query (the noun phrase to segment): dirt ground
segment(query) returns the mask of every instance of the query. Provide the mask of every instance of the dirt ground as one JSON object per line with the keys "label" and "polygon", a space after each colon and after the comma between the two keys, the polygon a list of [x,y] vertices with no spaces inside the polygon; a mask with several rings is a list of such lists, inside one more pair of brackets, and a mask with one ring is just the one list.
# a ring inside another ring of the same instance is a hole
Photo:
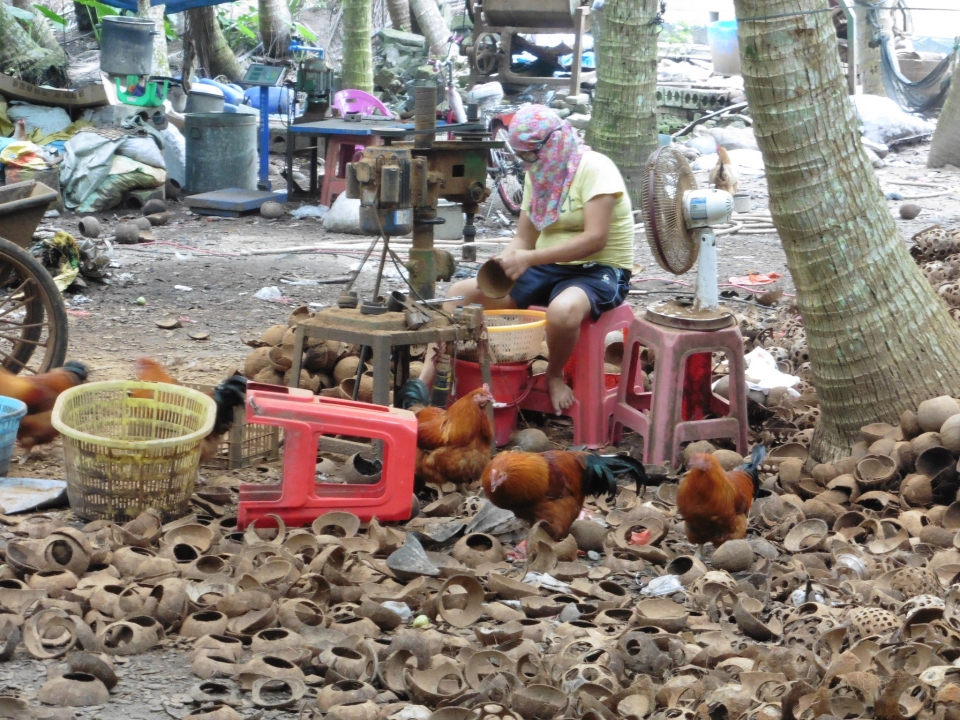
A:
{"label": "dirt ground", "polygon": [[[313,219],[266,221],[257,216],[229,219],[194,216],[174,201],[171,223],[154,229],[156,243],[114,247],[110,283],[90,286],[82,295],[68,294],[70,312],[70,358],[85,362],[91,369],[90,381],[132,378],[132,360],[143,354],[164,362],[181,381],[216,383],[230,373],[250,351],[242,340],[258,337],[266,327],[284,321],[293,307],[308,304],[315,308],[334,304],[342,284],[290,284],[283,281],[321,281],[346,275],[369,239],[328,234]],[[183,644],[176,640],[165,647],[118,663],[119,684],[108,706],[76,710],[76,717],[106,720],[181,717],[189,708],[188,689],[199,680],[190,675]],[[782,287],[787,294],[794,292],[777,235],[725,235],[720,241],[720,279],[743,275],[752,271],[783,273]],[[918,188],[899,188],[892,184],[896,179],[945,182],[955,191],[960,172],[933,173],[925,169],[926,145],[915,145],[890,154],[887,167],[877,172],[885,189],[914,195]],[[657,267],[640,232],[636,241],[636,262],[646,268],[639,276],[629,302],[639,307],[669,297],[678,287],[648,279],[669,277]],[[46,665],[32,659],[21,646],[13,660],[0,666],[0,683],[32,697],[46,678]],[[897,221],[905,241],[915,232],[934,223],[954,224],[960,216],[960,201],[955,194],[919,201],[924,210],[915,221]],[[63,478],[61,445],[59,441],[41,450],[25,465],[13,467],[11,475]],[[486,205],[480,215],[480,240],[506,242],[510,231],[497,219],[502,210],[497,199],[489,221],[483,222]],[[278,462],[235,473],[230,482],[257,478],[261,481],[280,478]],[[750,190],[756,208],[767,207],[766,185],[763,177],[742,177],[741,190]],[[287,248],[333,242],[355,241],[356,251],[284,252]],[[254,294],[264,286],[278,286],[291,303],[282,304],[255,299]],[[77,217],[69,214],[45,222],[43,227],[77,233]],[[374,276],[372,261],[356,283],[362,297],[373,289]],[[181,317],[182,329],[161,330],[155,322],[170,316]],[[111,229],[123,216],[107,212],[100,220]],[[385,279],[386,290],[402,289],[402,281],[394,275]],[[263,718],[294,718],[297,712],[265,712]],[[248,718],[262,717],[250,704],[240,710]],[[209,340],[192,340],[187,333],[209,332]],[[270,249],[276,254],[251,256],[250,251]],[[489,247],[480,251],[481,261],[496,248]],[[216,480],[217,472],[203,472],[207,481]],[[680,280],[691,284],[696,277],[690,272]],[[462,268],[472,272],[477,266],[464,262]],[[900,203],[889,202],[894,215]],[[69,519],[68,510],[54,513]]]}

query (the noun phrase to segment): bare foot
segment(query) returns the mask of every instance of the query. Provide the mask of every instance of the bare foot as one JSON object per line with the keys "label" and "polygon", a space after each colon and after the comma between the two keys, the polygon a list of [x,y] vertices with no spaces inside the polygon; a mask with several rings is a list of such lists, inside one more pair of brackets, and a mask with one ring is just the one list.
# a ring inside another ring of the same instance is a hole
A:
{"label": "bare foot", "polygon": [[561,374],[560,376],[547,376],[548,384],[552,405],[557,415],[560,415],[565,410],[572,406],[575,399],[573,391],[565,382]]}

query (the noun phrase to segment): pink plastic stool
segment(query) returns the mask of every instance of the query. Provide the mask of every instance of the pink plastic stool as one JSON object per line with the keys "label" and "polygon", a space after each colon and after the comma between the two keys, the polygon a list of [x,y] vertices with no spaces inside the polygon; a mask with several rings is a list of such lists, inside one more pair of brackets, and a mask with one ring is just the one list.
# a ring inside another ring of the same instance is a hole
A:
{"label": "pink plastic stool", "polygon": [[381,116],[392,119],[395,115],[376,97],[364,91],[352,89],[343,89],[334,94],[333,106],[344,117],[349,113],[359,113],[365,116]]}
{"label": "pink plastic stool", "polygon": [[[654,464],[672,463],[675,468],[679,467],[680,444],[688,441],[728,438],[735,439],[739,454],[747,452],[747,417],[745,371],[742,337],[737,326],[713,331],[679,330],[658,325],[638,316],[630,327],[625,344],[618,400],[613,411],[614,438],[618,438],[624,425],[644,437],[644,462]],[[720,351],[726,354],[729,367],[729,402],[710,392],[710,411],[719,418],[683,421],[682,416],[684,377],[687,358],[694,354]],[[650,348],[655,353],[656,367],[652,392],[644,392],[639,369],[639,346]]]}
{"label": "pink plastic stool", "polygon": [[[592,449],[603,447],[610,442],[611,421],[618,398],[618,388],[607,389],[604,370],[605,338],[609,332],[629,328],[635,320],[632,308],[625,303],[602,314],[596,323],[589,317],[581,323],[580,336],[571,359],[573,367],[572,388],[575,398],[574,404],[563,413],[573,419],[573,441],[575,445],[585,445]],[[521,404],[521,408],[550,414],[554,414],[545,374],[534,375],[533,385],[525,400]],[[546,310],[538,307],[530,309]]]}
{"label": "pink plastic stool", "polygon": [[[268,514],[276,514],[289,526],[309,525],[319,516],[332,511],[350,511],[366,523],[375,517],[380,521],[396,521],[410,519],[417,443],[417,420],[413,413],[402,409],[316,396],[309,391],[262,384],[249,383],[247,389],[246,422],[280,426],[285,432],[282,481],[277,485],[244,484],[240,487],[237,523],[240,529]],[[317,483],[315,473],[319,436],[332,434],[373,438],[383,441],[382,471],[380,480],[374,484],[349,484]]]}

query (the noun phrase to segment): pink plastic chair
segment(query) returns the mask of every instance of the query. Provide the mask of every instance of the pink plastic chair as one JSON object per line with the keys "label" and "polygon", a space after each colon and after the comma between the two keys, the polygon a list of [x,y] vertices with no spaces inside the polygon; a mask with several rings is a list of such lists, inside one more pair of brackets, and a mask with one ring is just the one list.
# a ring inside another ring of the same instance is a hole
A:
{"label": "pink plastic chair", "polygon": [[364,116],[383,116],[387,118],[395,118],[394,114],[378,99],[365,91],[350,89],[344,89],[334,94],[333,107],[340,112],[341,116],[345,116],[349,113],[359,113]]}
{"label": "pink plastic chair", "polygon": [[[747,417],[745,371],[742,336],[737,326],[713,331],[678,330],[658,325],[638,316],[630,327],[625,344],[618,399],[613,410],[613,440],[618,440],[624,425],[644,438],[644,462],[654,464],[670,463],[678,469],[680,444],[690,441],[729,438],[735,440],[739,454],[747,453]],[[684,381],[688,358],[693,354],[725,352],[729,366],[729,402],[714,393],[709,393],[710,412],[720,417],[698,420],[682,420]],[[645,392],[641,381],[639,353],[640,345],[653,350],[656,363],[651,392]]]}
{"label": "pink plastic chair", "polygon": [[[608,444],[611,438],[611,422],[618,399],[618,391],[616,387],[608,389],[604,370],[605,338],[609,332],[629,328],[635,319],[632,308],[625,303],[602,314],[595,323],[589,317],[582,322],[578,341],[567,367],[572,369],[572,388],[575,398],[574,404],[563,413],[573,419],[573,441],[575,445],[585,445],[592,449],[600,448]],[[533,387],[520,405],[521,409],[554,414],[545,375],[541,374],[533,376]],[[546,310],[538,307],[530,309]]]}

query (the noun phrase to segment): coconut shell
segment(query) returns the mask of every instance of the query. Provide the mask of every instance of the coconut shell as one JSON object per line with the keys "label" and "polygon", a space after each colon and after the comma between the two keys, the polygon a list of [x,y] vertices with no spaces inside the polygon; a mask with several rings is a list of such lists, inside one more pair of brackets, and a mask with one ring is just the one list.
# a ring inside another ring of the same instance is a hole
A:
{"label": "coconut shell", "polygon": [[839,473],[836,467],[831,464],[818,464],[812,469],[811,474],[815,481],[820,485],[825,486],[831,481],[838,477]]}
{"label": "coconut shell", "polygon": [[917,416],[921,429],[926,432],[938,432],[949,417],[960,415],[960,403],[949,396],[944,395],[922,402],[917,411]]}
{"label": "coconut shell", "polygon": [[717,448],[707,441],[697,441],[689,444],[685,447],[682,453],[682,459],[684,466],[688,466],[693,455],[699,453],[713,454]]}
{"label": "coconut shell", "polygon": [[921,474],[911,474],[902,481],[900,488],[901,495],[908,504],[914,507],[924,507],[930,504],[933,500],[933,495],[932,484],[930,478]]}
{"label": "coconut shell", "polygon": [[417,361],[411,361],[409,365],[409,379],[418,379],[422,373],[424,366],[423,362]]}
{"label": "coconut shell", "polygon": [[954,456],[960,456],[960,415],[954,415],[947,419],[941,427],[940,432],[941,439],[943,446],[949,450]]}
{"label": "coconut shell", "polygon": [[910,410],[905,410],[900,417],[900,425],[904,438],[909,440],[919,435],[923,432],[916,413]]}
{"label": "coconut shell", "polygon": [[932,447],[942,447],[943,445],[940,435],[936,432],[925,432],[911,440],[911,447],[914,457],[918,457],[926,450]]}
{"label": "coconut shell", "polygon": [[754,557],[752,548],[747,540],[731,540],[722,544],[714,553],[711,559],[711,564],[713,568],[730,572],[740,572],[748,570],[753,565]]}
{"label": "coconut shell", "polygon": [[526,428],[516,433],[512,440],[512,444],[517,446],[526,452],[545,452],[551,449],[551,444],[548,438],[544,432],[536,428]]}
{"label": "coconut shell", "polygon": [[803,475],[804,461],[798,458],[789,458],[780,463],[779,467],[780,485],[786,489],[792,490],[800,480]]}
{"label": "coconut shell", "polygon": [[928,525],[921,529],[919,536],[920,542],[937,547],[944,548],[953,547],[955,532],[935,525]]}
{"label": "coconut shell", "polygon": [[853,475],[855,471],[857,460],[851,456],[842,458],[834,463],[839,475]]}
{"label": "coconut shell", "polygon": [[333,370],[333,377],[336,384],[339,385],[348,378],[355,378],[359,364],[359,358],[355,356],[347,356],[337,362]]}
{"label": "coconut shell", "polygon": [[874,423],[861,428],[862,439],[869,444],[871,444],[886,436],[889,431],[893,430],[893,426],[886,423]]}
{"label": "coconut shell", "polygon": [[[305,389],[309,389],[316,394],[320,388],[320,384],[306,369],[301,369],[298,387]],[[289,387],[292,377],[292,368],[287,370],[283,376],[283,385]]]}
{"label": "coconut shell", "polygon": [[868,454],[883,455],[891,455],[896,442],[891,439],[882,438],[871,444],[868,449]]}
{"label": "coconut shell", "polygon": [[271,326],[271,327],[264,331],[259,341],[265,345],[270,346],[276,346],[280,345],[284,335],[287,330],[287,326],[282,324]]}
{"label": "coconut shell", "polygon": [[320,372],[328,372],[333,370],[337,364],[342,352],[342,344],[338,342],[323,342],[314,346],[308,347],[305,353],[303,366],[308,370]]}
{"label": "coconut shell", "polygon": [[247,358],[244,364],[243,375],[249,379],[253,379],[263,370],[272,366],[269,360],[270,347],[262,347],[253,351]]}
{"label": "coconut shell", "polygon": [[719,449],[712,453],[725,471],[732,471],[743,465],[744,459],[740,454],[733,451],[723,449]]}
{"label": "coconut shell", "polygon": [[259,371],[254,377],[253,380],[258,383],[277,385],[283,385],[283,375],[277,371],[272,366],[268,366]]}

